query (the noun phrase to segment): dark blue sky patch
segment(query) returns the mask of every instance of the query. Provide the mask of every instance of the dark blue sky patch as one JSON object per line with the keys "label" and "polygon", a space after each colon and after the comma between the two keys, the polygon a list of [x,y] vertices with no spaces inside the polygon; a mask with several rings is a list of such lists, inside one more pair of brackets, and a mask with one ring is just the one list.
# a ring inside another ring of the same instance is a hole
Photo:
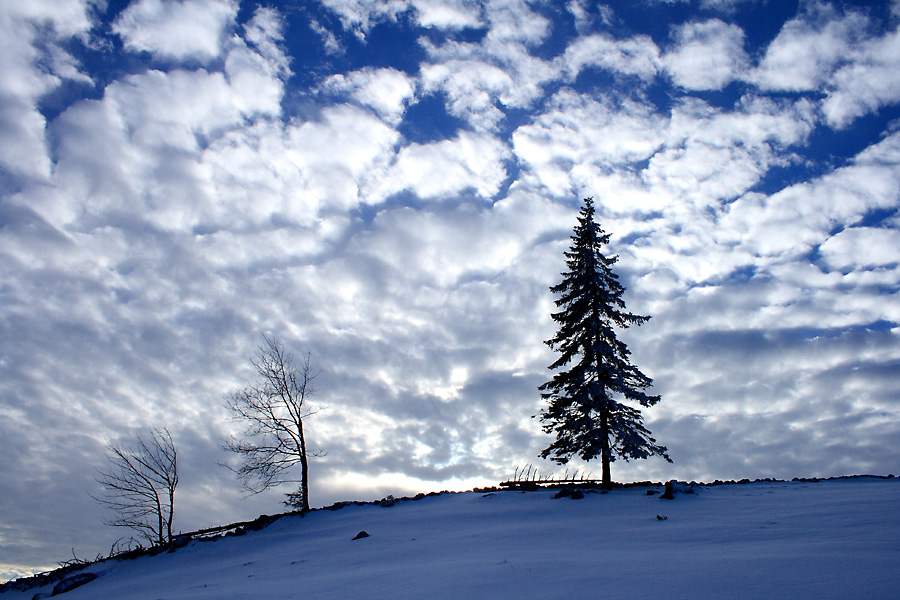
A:
{"label": "dark blue sky patch", "polygon": [[398,130],[405,139],[412,143],[422,144],[441,141],[454,138],[460,130],[467,128],[466,121],[452,115],[446,109],[446,94],[438,92],[420,98],[406,110],[403,121],[398,125]]}
{"label": "dark blue sky patch", "polygon": [[692,20],[696,17],[696,9],[686,2],[644,2],[628,0],[619,0],[610,4],[615,12],[617,28],[615,32],[618,38],[636,34],[642,34],[650,36],[659,48],[667,48],[671,42],[671,33],[674,27],[685,22]]}
{"label": "dark blue sky patch", "polygon": [[802,150],[802,155],[825,169],[843,167],[851,161],[863,150],[872,144],[872,140],[881,137],[885,131],[889,130],[891,123],[900,118],[900,105],[895,104],[882,107],[880,110],[858,117],[844,128],[836,128],[823,125],[816,127]]}
{"label": "dark blue sky patch", "polygon": [[531,6],[532,10],[545,17],[550,21],[550,28],[547,36],[537,45],[530,48],[531,54],[544,60],[551,60],[563,54],[571,42],[577,35],[574,16],[563,3],[553,3],[537,4]]}
{"label": "dark blue sky patch", "polygon": [[479,44],[485,39],[489,30],[485,27],[466,27],[458,29],[443,29],[432,27],[418,28],[418,33],[420,36],[436,46],[440,46],[449,42],[455,42],[465,44]]}
{"label": "dark blue sky patch", "polygon": [[745,95],[753,92],[754,88],[750,85],[742,81],[734,80],[727,84],[724,88],[717,90],[692,90],[685,92],[685,96],[695,97],[702,100],[711,106],[721,109],[734,109]]}
{"label": "dark blue sky patch", "polygon": [[787,165],[772,165],[763,175],[760,181],[747,191],[771,195],[790,186],[824,175],[851,164],[861,152],[886,131],[890,129],[890,123],[900,117],[900,106],[886,106],[874,114],[871,113],[858,118],[845,128],[837,129],[821,124],[814,128],[808,139],[801,144],[792,146],[788,149],[794,154]]}
{"label": "dark blue sky patch", "polygon": [[289,89],[307,91],[315,87],[328,76],[337,72],[343,73],[352,69],[351,63],[345,53],[330,54],[326,52],[325,41],[312,25],[313,20],[332,33],[343,44],[351,34],[342,29],[339,19],[331,12],[314,3],[309,3],[301,9],[297,8],[286,11],[282,16],[286,24],[283,44],[290,59],[290,67],[293,73],[288,82]]}
{"label": "dark blue sky patch", "polygon": [[886,224],[886,222],[894,218],[900,213],[900,209],[896,207],[889,208],[879,208],[868,211],[855,226],[864,227],[880,227]]}
{"label": "dark blue sky patch", "polygon": [[389,67],[403,71],[411,75],[417,74],[421,64],[426,58],[426,53],[419,43],[417,29],[411,27],[411,16],[408,12],[398,15],[398,22],[386,21],[375,25],[366,35],[364,41],[354,37],[348,40],[347,53],[352,69],[358,69],[366,66],[381,67]]}
{"label": "dark blue sky patch", "polygon": [[743,29],[745,36],[745,42],[744,47],[753,60],[760,58],[762,50],[776,38],[786,22],[795,17],[800,9],[800,0],[773,0],[771,1],[756,1],[738,2],[732,19],[727,15],[722,16],[723,21],[738,23]]}

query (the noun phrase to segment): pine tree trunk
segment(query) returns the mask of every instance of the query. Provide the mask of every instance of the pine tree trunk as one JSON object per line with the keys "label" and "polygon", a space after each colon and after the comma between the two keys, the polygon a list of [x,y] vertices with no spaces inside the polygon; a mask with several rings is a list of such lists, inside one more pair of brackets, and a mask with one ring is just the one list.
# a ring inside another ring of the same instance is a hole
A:
{"label": "pine tree trunk", "polygon": [[602,489],[608,490],[612,488],[611,476],[610,463],[610,459],[608,451],[604,451],[602,458]]}
{"label": "pine tree trunk", "polygon": [[606,490],[611,489],[612,485],[611,479],[610,456],[611,452],[609,444],[609,425],[607,412],[603,409],[601,423],[602,446],[601,450],[602,466],[602,488]]}

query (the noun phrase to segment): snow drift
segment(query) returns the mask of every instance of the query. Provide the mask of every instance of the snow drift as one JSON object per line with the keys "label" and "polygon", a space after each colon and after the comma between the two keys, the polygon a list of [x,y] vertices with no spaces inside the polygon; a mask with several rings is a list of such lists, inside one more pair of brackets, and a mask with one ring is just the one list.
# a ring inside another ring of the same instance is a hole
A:
{"label": "snow drift", "polygon": [[[279,518],[266,528],[240,536],[193,542],[175,551],[129,560],[107,560],[78,571],[98,576],[65,593],[64,600],[93,599],[388,598],[700,598],[899,598],[900,590],[900,478],[865,478],[716,485],[674,486],[674,500],[660,499],[662,486],[620,488],[607,493],[559,494],[557,490],[446,493],[415,500],[358,505]],[[6,589],[3,598],[39,598],[52,593],[53,584],[25,590]]]}

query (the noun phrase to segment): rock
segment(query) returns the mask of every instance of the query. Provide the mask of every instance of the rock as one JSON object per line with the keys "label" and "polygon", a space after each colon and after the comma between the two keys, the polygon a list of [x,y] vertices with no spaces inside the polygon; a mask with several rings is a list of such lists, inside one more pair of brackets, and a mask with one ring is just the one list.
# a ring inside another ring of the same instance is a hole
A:
{"label": "rock", "polygon": [[658,490],[647,490],[646,495],[649,496],[655,495],[660,492],[656,491]]}
{"label": "rock", "polygon": [[663,520],[667,520],[667,518],[669,517],[665,516],[658,515],[656,516],[657,520],[661,521]]}
{"label": "rock", "polygon": [[660,499],[673,500],[674,498],[674,492],[673,481],[666,482],[666,484],[664,493],[660,497]]}
{"label": "rock", "polygon": [[356,540],[369,537],[369,535],[365,530],[358,532],[355,537],[352,538],[352,540]]}
{"label": "rock", "polygon": [[396,501],[392,495],[390,495],[385,498],[384,498],[380,501],[379,505],[383,507],[390,507],[394,505]]}
{"label": "rock", "polygon": [[670,480],[666,484],[664,493],[660,497],[660,499],[664,499],[671,500],[675,498],[674,493],[692,494],[695,492],[690,485],[674,480]]}
{"label": "rock", "polygon": [[567,497],[573,499],[580,499],[584,498],[584,494],[582,490],[576,489],[566,488],[562,488],[555,494],[554,499],[563,498]]}
{"label": "rock", "polygon": [[64,579],[55,585],[50,596],[55,596],[69,591],[92,581],[99,576],[95,573],[80,573]]}

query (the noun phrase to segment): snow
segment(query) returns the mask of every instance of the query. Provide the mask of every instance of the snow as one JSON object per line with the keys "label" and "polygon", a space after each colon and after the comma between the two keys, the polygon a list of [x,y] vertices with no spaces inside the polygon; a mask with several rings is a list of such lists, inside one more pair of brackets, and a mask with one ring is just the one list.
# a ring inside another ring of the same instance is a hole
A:
{"label": "snow", "polygon": [[[693,494],[677,493],[673,501],[647,495],[647,487],[622,488],[606,493],[586,493],[583,499],[553,498],[556,490],[451,493],[397,502],[394,506],[364,505],[281,518],[263,530],[212,541],[195,541],[177,551],[125,561],[109,561],[86,567],[100,577],[65,594],[65,600],[94,599],[364,598],[686,598],[868,598],[900,598],[900,478],[854,478],[804,482],[764,482],[692,487]],[[28,598],[53,589],[49,586],[5,593],[1,598]],[[370,537],[352,540],[363,529]]]}

